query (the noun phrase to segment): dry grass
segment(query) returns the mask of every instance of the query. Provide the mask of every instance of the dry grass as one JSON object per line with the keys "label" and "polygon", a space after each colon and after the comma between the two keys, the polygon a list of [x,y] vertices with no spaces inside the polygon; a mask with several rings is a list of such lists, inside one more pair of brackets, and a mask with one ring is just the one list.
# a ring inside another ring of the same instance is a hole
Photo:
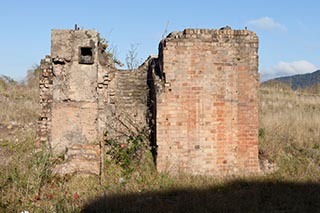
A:
{"label": "dry grass", "polygon": [[[320,211],[320,142],[320,95],[300,94],[287,89],[274,86],[260,88],[260,148],[263,155],[278,165],[279,170],[272,174],[248,178],[232,178],[218,179],[206,176],[190,176],[182,174],[177,177],[157,173],[152,163],[151,156],[146,155],[142,164],[136,166],[134,172],[127,174],[118,166],[109,162],[106,168],[102,183],[97,176],[72,176],[56,177],[51,172],[51,168],[56,162],[47,151],[34,150],[35,126],[26,125],[36,121],[38,113],[38,97],[37,86],[17,85],[0,90],[1,105],[0,122],[6,125],[0,125],[0,162],[5,162],[0,164],[0,212],[20,212],[24,210],[31,212],[105,212],[124,212],[128,211],[143,212],[227,212],[261,212],[261,208],[268,212],[313,212]],[[18,124],[8,129],[7,124],[14,121]]]}
{"label": "dry grass", "polygon": [[0,124],[16,123],[25,124],[29,122],[33,122],[37,120],[38,113],[39,107],[39,89],[34,86],[28,86],[20,83],[14,82],[7,83],[2,79],[0,78],[0,90]]}
{"label": "dry grass", "polygon": [[262,87],[260,91],[260,107],[259,111],[260,121],[260,131],[261,135],[260,146],[261,151],[268,156],[268,158],[276,162],[280,168],[278,174],[288,179],[301,180],[309,180],[320,181],[320,95],[304,93],[301,91],[293,91],[286,89],[280,89],[276,87]]}

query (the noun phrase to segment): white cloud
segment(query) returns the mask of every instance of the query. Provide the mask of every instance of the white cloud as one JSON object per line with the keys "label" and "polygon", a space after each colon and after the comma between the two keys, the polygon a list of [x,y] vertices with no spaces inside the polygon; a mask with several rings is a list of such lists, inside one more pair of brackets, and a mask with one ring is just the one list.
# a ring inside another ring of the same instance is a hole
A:
{"label": "white cloud", "polygon": [[288,76],[292,75],[301,74],[312,72],[317,70],[317,67],[311,63],[305,60],[298,60],[300,61],[287,62],[281,61],[274,65],[273,67],[264,69],[260,71],[261,73],[261,77],[262,81],[282,76]]}
{"label": "white cloud", "polygon": [[246,23],[249,26],[255,27],[259,29],[270,31],[272,30],[276,30],[287,31],[287,28],[283,25],[273,20],[272,18],[268,17],[262,17],[262,18],[254,20],[251,20]]}

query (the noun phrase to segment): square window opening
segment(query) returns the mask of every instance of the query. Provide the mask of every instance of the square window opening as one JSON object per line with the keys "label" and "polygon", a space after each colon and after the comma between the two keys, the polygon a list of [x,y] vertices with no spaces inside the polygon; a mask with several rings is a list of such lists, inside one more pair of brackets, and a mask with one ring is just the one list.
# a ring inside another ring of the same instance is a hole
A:
{"label": "square window opening", "polygon": [[80,47],[79,62],[79,64],[92,64],[94,63],[93,54],[93,48],[89,47]]}

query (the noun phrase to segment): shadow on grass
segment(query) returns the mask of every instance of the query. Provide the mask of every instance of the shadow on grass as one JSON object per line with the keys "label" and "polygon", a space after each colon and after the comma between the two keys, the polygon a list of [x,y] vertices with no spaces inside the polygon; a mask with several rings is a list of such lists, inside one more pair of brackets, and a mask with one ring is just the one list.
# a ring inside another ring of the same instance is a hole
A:
{"label": "shadow on grass", "polygon": [[205,189],[179,189],[163,191],[137,193],[129,194],[124,194],[108,195],[95,199],[85,207],[82,212],[152,212],[150,213],[159,212],[320,212],[320,183],[312,183],[274,182],[235,181],[224,185]]}

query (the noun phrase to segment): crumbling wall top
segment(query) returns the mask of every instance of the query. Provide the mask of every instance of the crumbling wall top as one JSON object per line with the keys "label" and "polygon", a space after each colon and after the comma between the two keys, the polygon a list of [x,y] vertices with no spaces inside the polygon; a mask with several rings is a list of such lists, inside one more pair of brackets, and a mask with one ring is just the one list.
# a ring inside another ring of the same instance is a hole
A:
{"label": "crumbling wall top", "polygon": [[258,42],[258,38],[255,32],[250,31],[245,29],[246,30],[234,30],[227,26],[219,29],[184,29],[183,31],[170,33],[165,39],[165,40],[182,39],[195,39],[208,40],[219,41],[215,38],[218,38],[222,36],[237,37],[245,37],[249,36],[251,41],[253,37]]}

